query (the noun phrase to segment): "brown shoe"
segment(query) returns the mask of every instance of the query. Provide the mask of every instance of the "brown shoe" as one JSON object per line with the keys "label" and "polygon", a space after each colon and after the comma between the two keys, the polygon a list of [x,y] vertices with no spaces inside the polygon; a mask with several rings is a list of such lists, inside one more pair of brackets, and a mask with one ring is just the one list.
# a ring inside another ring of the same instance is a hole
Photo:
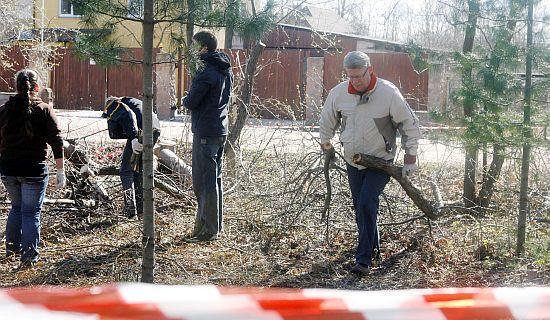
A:
{"label": "brown shoe", "polygon": [[365,276],[369,274],[370,272],[370,267],[366,265],[358,263],[356,263],[351,269],[350,271],[355,274],[359,276]]}

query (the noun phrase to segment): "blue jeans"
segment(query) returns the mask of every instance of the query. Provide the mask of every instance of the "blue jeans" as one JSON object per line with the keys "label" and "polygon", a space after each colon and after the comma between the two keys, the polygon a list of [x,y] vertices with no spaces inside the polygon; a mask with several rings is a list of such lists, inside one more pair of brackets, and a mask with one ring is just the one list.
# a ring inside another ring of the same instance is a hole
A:
{"label": "blue jeans", "polygon": [[[129,205],[135,207],[138,215],[143,214],[143,204],[142,169],[140,164],[141,171],[137,172],[132,168],[131,159],[133,152],[131,143],[132,139],[128,139],[125,146],[122,154],[121,163],[119,171],[119,175],[122,183],[123,192],[125,192],[125,196],[128,196],[132,199],[125,199],[125,207]],[[160,131],[153,131],[153,144],[156,143],[160,135]],[[131,200],[131,204],[127,203],[127,200]],[[125,208],[126,211],[131,209],[129,208]],[[135,210],[132,207],[131,210]]]}
{"label": "blue jeans", "polygon": [[379,198],[390,178],[388,174],[380,171],[364,169],[360,170],[348,164],[347,167],[348,179],[352,195],[358,229],[358,244],[355,257],[356,262],[367,266],[371,266],[373,249],[379,248],[379,236],[377,224],[377,216],[379,204]]}
{"label": "blue jeans", "polygon": [[119,175],[122,183],[124,203],[124,214],[131,216],[136,216],[136,208],[138,214],[142,213],[142,201],[142,197],[143,191],[141,186],[142,184],[142,172],[135,172],[131,163],[131,159],[133,152],[131,143],[131,139],[128,139],[125,146],[122,154],[121,163],[119,171]]}
{"label": "blue jeans", "polygon": [[34,262],[38,260],[39,254],[38,248],[40,240],[40,217],[41,207],[45,197],[45,192],[48,182],[48,175],[38,177],[27,177],[5,176],[1,177],[2,181],[6,188],[11,202],[11,208],[8,217],[6,227],[6,254],[8,255],[21,253],[21,260]]}
{"label": "blue jeans", "polygon": [[222,231],[223,227],[223,195],[222,172],[222,157],[226,140],[226,136],[200,138],[196,133],[193,137],[192,162],[192,169],[193,189],[197,199],[198,205],[193,235],[198,236],[210,236],[215,235]]}

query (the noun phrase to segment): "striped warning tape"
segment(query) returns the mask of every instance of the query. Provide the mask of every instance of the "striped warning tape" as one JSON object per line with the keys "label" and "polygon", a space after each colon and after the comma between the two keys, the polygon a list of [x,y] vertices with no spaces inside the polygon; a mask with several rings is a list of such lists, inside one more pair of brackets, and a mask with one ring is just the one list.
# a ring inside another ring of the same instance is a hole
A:
{"label": "striped warning tape", "polygon": [[290,319],[342,319],[346,320],[365,319],[369,320],[386,319],[405,320],[409,319],[444,320],[475,319],[523,319],[528,320],[550,319],[550,288],[540,287],[518,288],[485,288],[427,289],[384,291],[358,291],[323,289],[229,288],[210,286],[171,286],[127,283],[80,289],[71,289],[56,287],[18,288],[0,290],[0,319],[160,319],[191,319],[259,319],[263,320]]}

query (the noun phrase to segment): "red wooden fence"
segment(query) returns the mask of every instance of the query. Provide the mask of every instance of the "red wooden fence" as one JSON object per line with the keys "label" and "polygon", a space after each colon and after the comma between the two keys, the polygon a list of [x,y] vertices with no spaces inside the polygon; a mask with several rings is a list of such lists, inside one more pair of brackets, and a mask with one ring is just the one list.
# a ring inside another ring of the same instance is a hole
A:
{"label": "red wooden fence", "polygon": [[[141,64],[122,63],[120,66],[111,66],[106,68],[90,63],[89,59],[80,60],[75,55],[72,49],[61,48],[56,59],[57,64],[53,71],[52,84],[57,108],[66,109],[80,109],[101,110],[105,97],[110,96],[131,96],[141,98],[143,89],[142,80]],[[136,60],[140,60],[142,57],[141,49],[131,49],[130,53]]]}
{"label": "red wooden fence", "polygon": [[7,62],[12,66],[3,68],[0,64],[0,92],[11,92],[15,91],[14,84],[14,78],[15,72],[23,68],[28,64],[22,51],[20,47],[16,45],[16,47],[9,48],[6,52],[6,57],[9,57],[9,61],[3,61],[2,65]]}

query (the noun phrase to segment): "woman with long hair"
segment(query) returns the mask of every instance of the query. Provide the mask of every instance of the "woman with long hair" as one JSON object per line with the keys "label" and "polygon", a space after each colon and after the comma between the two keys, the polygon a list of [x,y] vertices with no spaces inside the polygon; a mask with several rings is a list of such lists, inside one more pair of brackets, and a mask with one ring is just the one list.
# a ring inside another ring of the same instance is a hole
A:
{"label": "woman with long hair", "polygon": [[38,95],[38,76],[35,70],[24,69],[18,72],[15,77],[17,94],[9,99],[0,109],[0,169],[1,179],[6,188],[11,202],[11,206],[6,225],[6,256],[20,255],[21,267],[32,266],[39,258],[40,226],[40,213],[48,182],[47,145],[52,148],[55,160],[57,188],[63,188],[66,183],[63,154],[63,142],[53,107],[41,101]]}

